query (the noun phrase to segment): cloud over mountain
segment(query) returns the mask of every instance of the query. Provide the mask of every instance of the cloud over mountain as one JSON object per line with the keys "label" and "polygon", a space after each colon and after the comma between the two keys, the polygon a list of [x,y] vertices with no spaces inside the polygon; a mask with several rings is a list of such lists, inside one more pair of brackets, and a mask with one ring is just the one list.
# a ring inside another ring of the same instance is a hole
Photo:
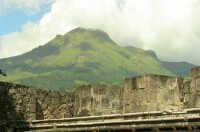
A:
{"label": "cloud over mountain", "polygon": [[[147,49],[151,49],[156,51],[160,59],[171,61],[188,61],[196,64],[200,64],[200,61],[198,57],[200,48],[200,24],[200,2],[197,0],[128,0],[111,0],[113,1],[103,0],[56,0],[52,7],[50,12],[44,15],[42,19],[37,23],[28,22],[24,27],[21,32],[17,32],[0,37],[0,56],[5,57],[22,53],[46,42],[51,39],[57,34],[63,34],[76,27],[80,27],[100,29],[106,31],[110,36],[114,40],[122,46],[130,45]],[[13,54],[8,54],[9,47],[13,47]]]}
{"label": "cloud over mountain", "polygon": [[25,10],[23,11],[29,14],[35,13],[39,11],[42,7],[43,5],[51,3],[56,0],[1,0],[0,3],[1,7],[0,10],[0,14],[7,11],[12,9],[19,10]]}

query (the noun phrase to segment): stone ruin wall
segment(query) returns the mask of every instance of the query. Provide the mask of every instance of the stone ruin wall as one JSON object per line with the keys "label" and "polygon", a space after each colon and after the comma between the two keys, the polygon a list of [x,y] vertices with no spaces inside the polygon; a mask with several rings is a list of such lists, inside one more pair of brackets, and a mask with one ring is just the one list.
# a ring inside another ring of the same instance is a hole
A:
{"label": "stone ruin wall", "polygon": [[78,116],[103,115],[112,114],[117,114],[137,112],[160,111],[180,111],[186,108],[193,108],[200,107],[200,67],[196,67],[191,70],[191,75],[192,79],[189,81],[179,77],[173,77],[158,75],[147,75],[131,78],[125,79],[124,87],[111,86],[107,85],[99,84],[92,84],[84,86],[78,87],[75,92],[70,94],[61,92],[43,90],[21,85],[16,85],[8,83],[0,82],[0,103],[1,107],[0,112],[0,122],[4,119],[16,119],[18,118],[27,120],[42,119],[62,118]]}
{"label": "stone ruin wall", "polygon": [[[174,77],[159,75],[147,75],[125,79],[124,86],[123,88],[116,88],[113,86],[100,85],[94,84],[96,85],[90,85],[79,87],[76,91],[77,98],[77,102],[78,114],[93,115],[115,114],[130,113],[137,112],[160,111],[164,111],[168,112],[173,111],[180,111],[187,108],[200,108],[200,67],[196,67],[191,70],[191,80],[187,80],[183,78],[179,77]],[[117,102],[119,103],[112,103]],[[85,111],[86,113],[82,112]]]}
{"label": "stone ruin wall", "polygon": [[76,89],[77,103],[77,112],[78,110],[77,116],[81,116],[98,115],[118,114],[119,114],[123,112],[123,88],[121,88],[117,86],[111,86],[100,84],[89,84],[91,85],[82,86]]}
{"label": "stone ruin wall", "polygon": [[73,117],[74,115],[74,103],[75,99],[73,94],[58,92],[54,91],[50,91],[38,89],[32,87],[20,85],[10,84],[11,83],[0,82],[0,121],[9,120],[23,119],[26,120],[45,119],[62,118],[69,117]]}
{"label": "stone ruin wall", "polygon": [[146,76],[142,76],[134,78],[130,78],[125,80],[124,95],[124,109],[125,113],[138,112],[159,111],[171,111],[175,110],[176,111],[180,110],[184,108],[184,100],[183,89],[184,79],[182,78],[172,77],[157,75],[144,75]]}
{"label": "stone ruin wall", "polygon": [[188,103],[189,97],[188,99],[189,94],[187,84],[191,82],[186,82],[183,78],[163,76],[159,75],[145,75],[140,77],[129,78],[125,79],[124,88],[117,88],[113,86],[101,85],[96,84],[84,86],[77,88],[76,92],[77,96],[77,101],[78,115],[82,116],[93,115],[118,114],[127,113],[139,112],[158,111],[176,111],[181,110],[188,107]]}
{"label": "stone ruin wall", "polygon": [[200,105],[200,67],[194,67],[196,68],[192,68],[191,71],[191,75],[192,79],[190,89],[189,93],[190,91],[189,102],[189,107],[198,107],[199,109]]}

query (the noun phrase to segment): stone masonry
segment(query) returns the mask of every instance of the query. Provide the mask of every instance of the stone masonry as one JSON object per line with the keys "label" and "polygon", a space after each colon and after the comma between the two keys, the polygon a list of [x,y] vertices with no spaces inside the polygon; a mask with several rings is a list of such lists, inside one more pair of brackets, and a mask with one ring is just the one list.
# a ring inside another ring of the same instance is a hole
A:
{"label": "stone masonry", "polygon": [[10,84],[11,83],[0,82],[0,122],[7,120],[14,120],[19,119],[30,120],[59,118],[72,117],[74,116],[74,103],[75,99],[73,94],[65,93],[54,91],[50,91],[38,89],[32,87],[20,85]]}
{"label": "stone masonry", "polygon": [[161,111],[170,112],[177,111],[181,111],[188,108],[200,108],[200,67],[196,67],[191,70],[191,80],[187,80],[183,78],[179,77],[166,76],[160,75],[145,75],[137,77],[129,78],[125,79],[124,86],[123,88],[117,88],[113,86],[102,85],[96,84],[78,87],[76,91],[77,98],[76,107],[78,112],[77,115],[79,116],[94,115],[98,115],[126,113],[140,112]]}
{"label": "stone masonry", "polygon": [[135,78],[130,78],[125,80],[124,95],[124,109],[125,113],[139,112],[154,111],[176,111],[180,110],[184,108],[184,100],[183,89],[184,79],[182,78],[172,77],[157,75],[144,75],[146,76],[142,76]]}
{"label": "stone masonry", "polygon": [[10,83],[0,82],[0,123],[10,120],[25,119],[23,120],[54,119],[81,116],[93,116],[97,115],[120,114],[138,112],[163,111],[168,112],[177,111],[181,111],[187,108],[200,108],[200,67],[196,67],[191,70],[191,80],[185,80],[184,78],[176,77],[172,77],[160,75],[147,75],[125,79],[124,87],[113,86],[100,84],[93,84],[82,86],[77,88],[74,93],[68,93],[55,91],[51,91],[43,90],[27,86],[12,84]]}
{"label": "stone masonry", "polygon": [[82,86],[76,89],[77,99],[77,104],[76,102],[78,112],[78,116],[101,115],[116,114],[118,114],[122,113],[123,109],[123,88],[122,88],[115,86],[111,86],[100,84],[89,84],[91,85]]}

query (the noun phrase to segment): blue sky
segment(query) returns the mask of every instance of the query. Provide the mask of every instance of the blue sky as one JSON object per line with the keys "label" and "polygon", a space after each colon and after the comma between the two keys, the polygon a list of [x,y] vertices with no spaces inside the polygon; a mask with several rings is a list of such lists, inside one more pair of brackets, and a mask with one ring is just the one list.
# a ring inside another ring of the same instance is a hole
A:
{"label": "blue sky", "polygon": [[58,34],[62,35],[77,27],[100,29],[108,33],[111,38],[121,46],[125,46],[129,45],[148,50],[149,49],[154,50],[157,54],[158,58],[165,61],[177,61],[175,62],[185,61],[200,65],[200,36],[200,0],[0,0],[0,58],[4,58],[18,55],[27,52],[40,45],[43,45],[52,39]]}
{"label": "blue sky", "polygon": [[39,11],[33,14],[29,14],[26,12],[22,10],[13,9],[9,9],[1,14],[0,15],[0,36],[14,32],[20,32],[22,29],[23,25],[27,23],[27,21],[36,22],[37,22],[42,18],[45,13],[49,12],[51,8],[51,4],[45,4],[47,5],[43,5]]}

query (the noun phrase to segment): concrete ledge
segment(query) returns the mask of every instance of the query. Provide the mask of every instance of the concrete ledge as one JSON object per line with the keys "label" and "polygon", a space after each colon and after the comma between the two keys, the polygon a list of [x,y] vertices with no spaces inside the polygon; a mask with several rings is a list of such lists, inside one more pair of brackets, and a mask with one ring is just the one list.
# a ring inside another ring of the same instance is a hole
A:
{"label": "concrete ledge", "polygon": [[117,115],[98,116],[86,117],[69,118],[63,119],[55,119],[45,120],[35,121],[31,121],[31,124],[30,129],[41,130],[46,130],[45,127],[49,130],[50,129],[57,131],[76,131],[107,130],[112,130],[117,129],[115,130],[133,129],[137,130],[138,129],[153,129],[151,130],[168,129],[172,130],[176,129],[187,130],[193,129],[194,126],[199,127],[200,125],[200,118],[199,113],[198,113],[200,109],[196,108],[194,109],[186,109],[181,112],[172,112],[168,113],[159,111],[147,112],[133,113]]}
{"label": "concrete ledge", "polygon": [[31,124],[45,123],[60,122],[69,122],[73,121],[75,122],[79,121],[96,120],[109,120],[119,118],[144,118],[144,117],[148,118],[153,117],[157,117],[157,118],[161,116],[170,116],[168,115],[172,116],[185,115],[191,113],[200,113],[200,108],[193,108],[191,109],[185,109],[182,111],[162,111],[164,112],[160,111],[144,112],[133,113],[121,114],[110,115],[96,116],[79,117],[70,118],[56,119],[37,120],[35,120],[31,121]]}

